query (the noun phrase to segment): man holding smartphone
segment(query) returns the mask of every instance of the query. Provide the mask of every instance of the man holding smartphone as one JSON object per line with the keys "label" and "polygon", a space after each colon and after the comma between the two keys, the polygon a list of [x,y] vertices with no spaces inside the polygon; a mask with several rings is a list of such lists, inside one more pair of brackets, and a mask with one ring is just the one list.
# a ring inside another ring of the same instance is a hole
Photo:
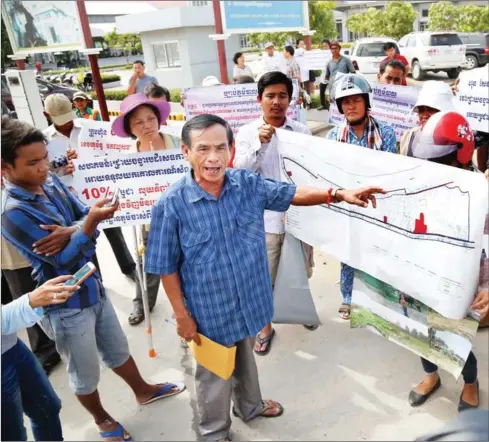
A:
{"label": "man holding smartphone", "polygon": [[[34,277],[39,284],[53,277],[75,273],[89,262],[94,257],[98,223],[112,217],[118,208],[118,204],[106,208],[107,200],[101,200],[90,209],[80,202],[58,178],[49,172],[48,156],[45,137],[40,130],[20,120],[2,119],[1,127],[2,145],[1,158],[6,180],[5,188],[6,198],[2,222],[2,235],[26,257],[34,270]],[[182,383],[151,385],[144,381],[129,351],[129,346],[112,305],[106,294],[99,273],[95,272],[81,284],[81,288],[65,304],[48,306],[41,324],[47,335],[54,340],[58,351],[67,364],[70,385],[80,402],[93,417],[102,437],[108,440],[129,440],[130,436],[125,430],[102,406],[97,388],[100,377],[100,359],[132,388],[139,405],[146,405],[156,400],[177,394],[186,389]],[[39,251],[39,243],[49,232],[42,227],[47,225],[55,225],[57,235],[63,238],[65,245],[59,253],[48,250]]]}

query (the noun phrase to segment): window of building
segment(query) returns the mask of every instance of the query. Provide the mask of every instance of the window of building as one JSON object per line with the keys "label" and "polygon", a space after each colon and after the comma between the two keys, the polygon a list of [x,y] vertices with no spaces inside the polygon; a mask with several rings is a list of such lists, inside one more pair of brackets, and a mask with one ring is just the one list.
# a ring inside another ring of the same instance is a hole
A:
{"label": "window of building", "polygon": [[419,31],[424,31],[428,29],[428,23],[426,22],[420,22],[419,25]]}
{"label": "window of building", "polygon": [[337,41],[342,42],[343,40],[343,25],[342,21],[336,21]]}
{"label": "window of building", "polygon": [[88,17],[89,21],[89,23],[115,23],[116,21],[116,17],[120,15],[121,14],[108,15],[110,14],[107,14],[103,15],[91,15]]}
{"label": "window of building", "polygon": [[240,37],[240,47],[243,49],[252,48],[253,46],[250,42],[249,36],[246,34],[241,34]]}
{"label": "window of building", "polygon": [[164,43],[153,44],[153,51],[157,68],[180,67],[181,65],[180,57],[179,52],[178,42],[166,42]]}
{"label": "window of building", "polygon": [[429,14],[429,10],[427,9],[423,9],[422,12],[422,17],[427,18],[428,18]]}
{"label": "window of building", "polygon": [[192,6],[196,6],[198,7],[203,6],[207,6],[209,2],[207,1],[193,1],[191,2]]}

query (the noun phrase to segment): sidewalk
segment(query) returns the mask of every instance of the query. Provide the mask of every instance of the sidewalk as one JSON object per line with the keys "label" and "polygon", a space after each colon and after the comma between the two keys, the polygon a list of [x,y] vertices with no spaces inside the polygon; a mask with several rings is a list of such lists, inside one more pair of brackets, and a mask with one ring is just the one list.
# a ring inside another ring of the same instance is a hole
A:
{"label": "sidewalk", "polygon": [[328,123],[329,116],[329,112],[327,110],[319,111],[315,109],[311,109],[306,111],[307,119],[307,124],[309,128],[314,136],[325,136],[329,130],[334,126]]}

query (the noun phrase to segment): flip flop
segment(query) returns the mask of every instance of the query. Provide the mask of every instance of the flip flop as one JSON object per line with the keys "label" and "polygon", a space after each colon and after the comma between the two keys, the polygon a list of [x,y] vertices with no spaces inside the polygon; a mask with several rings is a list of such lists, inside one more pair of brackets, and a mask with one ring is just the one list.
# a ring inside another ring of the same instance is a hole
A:
{"label": "flip flop", "polygon": [[[263,406],[264,407],[261,413],[255,417],[257,417],[274,418],[282,415],[284,411],[284,409],[282,405],[278,403],[277,404],[279,407],[279,412],[275,415],[268,415],[263,413],[270,409],[274,407],[270,405],[271,401],[269,400],[262,400]],[[233,406],[232,411],[233,416],[240,418],[241,418],[234,407]]]}
{"label": "flip flop", "polygon": [[338,311],[340,315],[340,317],[344,320],[349,320],[350,318],[350,316],[351,306],[347,304],[342,304]]}
{"label": "flip flop", "polygon": [[104,439],[112,438],[116,438],[117,437],[122,438],[123,441],[133,441],[132,437],[131,436],[118,421],[117,424],[117,429],[113,431],[107,432],[99,432],[100,436]]}
{"label": "flip flop", "polygon": [[[264,400],[262,401],[264,407],[262,411],[259,416],[266,418],[274,418],[278,417],[282,415],[284,411],[284,409],[282,405],[274,401],[268,400]],[[263,414],[270,409],[275,408],[273,407],[275,406],[270,403],[274,402],[278,405],[279,409],[278,413],[274,415],[271,415]]]}
{"label": "flip flop", "polygon": [[266,348],[262,351],[257,351],[254,347],[254,351],[257,355],[262,356],[264,356],[268,354],[271,349],[273,339],[275,335],[275,329],[272,329],[272,332],[267,336],[263,338],[258,335],[256,337],[256,341],[262,346],[263,344],[267,344]]}
{"label": "flip flop", "polygon": [[[177,395],[184,391],[187,388],[183,382],[178,382],[174,383],[169,383],[157,384],[163,386],[153,397],[146,401],[139,405],[147,405],[158,400]],[[179,390],[172,392],[171,390],[176,387]]]}

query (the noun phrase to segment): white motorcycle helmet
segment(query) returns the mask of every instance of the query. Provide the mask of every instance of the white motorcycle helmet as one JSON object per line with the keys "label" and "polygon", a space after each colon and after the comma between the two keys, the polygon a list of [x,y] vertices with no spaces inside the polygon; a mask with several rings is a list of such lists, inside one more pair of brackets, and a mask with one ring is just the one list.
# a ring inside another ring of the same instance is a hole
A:
{"label": "white motorcycle helmet", "polygon": [[453,102],[454,98],[452,91],[449,85],[441,81],[430,80],[425,82],[420,92],[416,103],[413,109],[414,113],[418,111],[418,106],[425,106],[430,107],[439,111],[454,111],[455,109]]}
{"label": "white motorcycle helmet", "polygon": [[332,99],[335,101],[339,111],[342,115],[344,113],[341,106],[341,99],[349,96],[362,95],[366,97],[366,105],[367,109],[371,109],[372,97],[372,89],[369,83],[364,77],[357,74],[340,74],[338,73],[335,80],[332,85],[331,94]]}

